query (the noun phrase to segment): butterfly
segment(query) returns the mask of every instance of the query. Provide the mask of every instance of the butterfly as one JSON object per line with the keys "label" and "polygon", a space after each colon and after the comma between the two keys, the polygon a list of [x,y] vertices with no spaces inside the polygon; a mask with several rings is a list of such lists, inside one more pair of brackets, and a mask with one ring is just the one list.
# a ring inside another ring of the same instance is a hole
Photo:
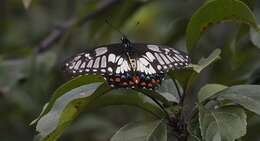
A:
{"label": "butterfly", "polygon": [[101,75],[107,80],[108,84],[112,87],[137,88],[153,89],[157,89],[166,75],[167,72],[171,69],[183,69],[188,67],[190,63],[190,57],[185,53],[167,46],[156,45],[154,44],[132,43],[126,37],[122,37],[121,42],[116,44],[111,44],[100,46],[95,49],[88,49],[68,59],[65,63],[64,67],[66,72],[74,76],[92,74],[96,74]]}

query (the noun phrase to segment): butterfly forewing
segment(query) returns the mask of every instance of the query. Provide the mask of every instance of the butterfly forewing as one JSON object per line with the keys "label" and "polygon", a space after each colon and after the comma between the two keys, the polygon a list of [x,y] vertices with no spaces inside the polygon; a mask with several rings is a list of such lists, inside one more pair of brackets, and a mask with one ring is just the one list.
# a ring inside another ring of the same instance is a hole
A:
{"label": "butterfly forewing", "polygon": [[127,58],[119,49],[120,44],[110,44],[112,45],[108,45],[100,47],[99,47],[93,50],[86,50],[72,57],[66,61],[65,66],[65,71],[73,75],[90,74],[88,73],[106,75],[111,75],[116,73],[120,73],[126,71],[130,71],[130,68],[127,63]]}
{"label": "butterfly forewing", "polygon": [[183,52],[172,48],[158,45],[142,44],[134,44],[134,46],[136,54],[137,66],[137,70],[142,72],[155,73],[164,73],[168,71],[170,69],[181,69],[185,68],[189,65],[190,61],[189,57]]}

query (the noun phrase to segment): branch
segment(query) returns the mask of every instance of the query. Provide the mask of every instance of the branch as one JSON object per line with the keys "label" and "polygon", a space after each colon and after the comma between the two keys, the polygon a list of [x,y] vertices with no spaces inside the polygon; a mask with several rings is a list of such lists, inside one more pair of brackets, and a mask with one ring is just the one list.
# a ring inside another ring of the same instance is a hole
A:
{"label": "branch", "polygon": [[97,10],[90,13],[84,17],[78,20],[75,17],[70,19],[59,25],[51,32],[49,34],[38,46],[37,48],[37,52],[43,52],[47,50],[48,49],[60,39],[70,27],[77,26],[81,26],[83,25],[90,20],[93,19],[99,15],[110,9],[113,6],[120,3],[123,0],[104,0],[102,4]]}

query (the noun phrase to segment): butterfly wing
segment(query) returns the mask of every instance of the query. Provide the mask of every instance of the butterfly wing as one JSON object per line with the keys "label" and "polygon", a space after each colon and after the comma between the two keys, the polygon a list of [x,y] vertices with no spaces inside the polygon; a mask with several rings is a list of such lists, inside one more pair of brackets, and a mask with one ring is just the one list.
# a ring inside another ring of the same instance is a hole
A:
{"label": "butterfly wing", "polygon": [[65,72],[69,73],[75,76],[83,74],[87,74],[94,73],[104,75],[111,75],[117,73],[122,73],[126,71],[130,71],[131,70],[127,62],[127,58],[123,53],[122,48],[119,46],[122,44],[111,44],[109,45],[101,46],[93,50],[86,50],[68,59],[65,63]]}
{"label": "butterfly wing", "polygon": [[190,60],[187,54],[183,52],[166,46],[145,44],[134,44],[136,55],[135,57],[137,61],[137,71],[144,72],[147,74],[164,73],[168,71],[170,69],[183,69],[187,67],[190,63]]}
{"label": "butterfly wing", "polygon": [[[68,59],[65,63],[65,71],[75,76],[86,74],[98,74],[103,75],[108,82],[110,86],[128,87],[135,88],[147,88],[152,89],[156,88],[158,84],[160,84],[166,72],[170,69],[181,69],[187,67],[190,62],[189,57],[183,52],[176,50],[172,48],[156,45],[138,44],[131,44],[131,48],[127,49],[122,46],[122,44],[111,44],[109,45],[101,46],[93,50],[86,50]],[[133,59],[134,63],[131,63]]]}

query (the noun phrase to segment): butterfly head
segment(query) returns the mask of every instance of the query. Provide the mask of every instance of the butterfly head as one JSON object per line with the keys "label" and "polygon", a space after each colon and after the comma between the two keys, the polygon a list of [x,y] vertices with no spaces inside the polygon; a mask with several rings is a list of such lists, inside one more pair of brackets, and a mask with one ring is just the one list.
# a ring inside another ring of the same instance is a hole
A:
{"label": "butterfly head", "polygon": [[127,39],[126,36],[123,36],[121,39],[122,44],[124,48],[129,49],[131,47],[131,43],[130,40]]}

